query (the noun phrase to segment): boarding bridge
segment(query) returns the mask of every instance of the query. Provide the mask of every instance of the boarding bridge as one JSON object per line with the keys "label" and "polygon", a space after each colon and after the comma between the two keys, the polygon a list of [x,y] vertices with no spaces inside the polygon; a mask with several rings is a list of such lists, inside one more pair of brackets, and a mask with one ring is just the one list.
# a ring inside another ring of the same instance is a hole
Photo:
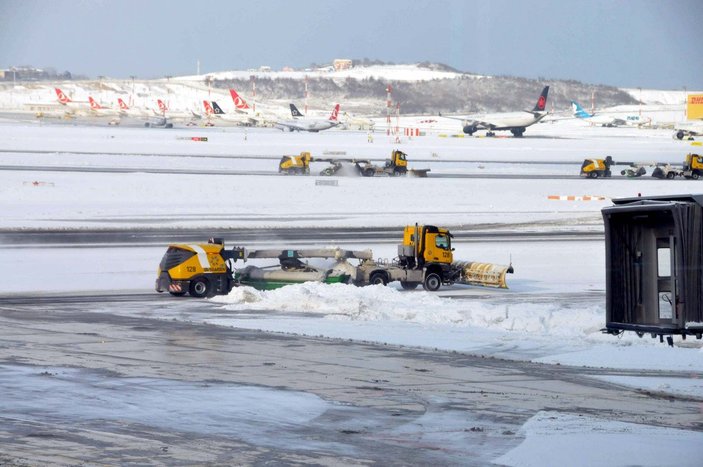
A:
{"label": "boarding bridge", "polygon": [[703,333],[703,274],[702,270],[703,248],[703,195],[674,195],[630,198],[613,200],[614,206],[602,209],[605,227],[606,257],[606,332],[617,334],[626,330],[634,331],[641,336],[649,332],[653,337],[678,334],[684,338],[688,335],[695,335],[699,340]]}

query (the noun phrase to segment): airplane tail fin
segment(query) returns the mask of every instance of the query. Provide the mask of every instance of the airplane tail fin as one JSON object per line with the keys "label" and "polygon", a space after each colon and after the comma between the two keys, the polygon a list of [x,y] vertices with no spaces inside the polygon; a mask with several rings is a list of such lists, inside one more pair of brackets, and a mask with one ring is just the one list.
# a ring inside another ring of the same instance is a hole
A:
{"label": "airplane tail fin", "polygon": [[236,108],[239,110],[247,110],[250,108],[246,101],[240,96],[238,94],[235,89],[230,89],[230,93],[233,100]]}
{"label": "airplane tail fin", "polygon": [[571,105],[573,110],[573,115],[578,118],[588,118],[593,116],[593,115],[589,113],[580,105],[575,101],[571,101]]}
{"label": "airplane tail fin", "polygon": [[92,96],[89,96],[89,102],[91,110],[100,110],[102,107],[96,102]]}
{"label": "airplane tail fin", "polygon": [[128,105],[124,102],[122,98],[118,98],[118,103],[120,110],[127,111],[125,110],[129,110],[129,109]]}
{"label": "airplane tail fin", "polygon": [[217,103],[216,101],[212,101],[211,104],[215,115],[224,115],[225,113]]}
{"label": "airplane tail fin", "polygon": [[336,104],[329,118],[330,121],[338,122],[338,114],[340,109],[340,105],[338,104]]}
{"label": "airplane tail fin", "polygon": [[304,115],[299,111],[295,105],[291,103],[290,106],[291,113],[293,117],[303,117]]}
{"label": "airplane tail fin", "polygon": [[157,102],[159,109],[162,113],[165,113],[168,109],[168,108],[164,102],[160,99],[158,99]]}
{"label": "airplane tail fin", "polygon": [[73,101],[71,101],[71,100],[60,88],[56,87],[57,88],[54,88],[60,103],[65,105]]}
{"label": "airplane tail fin", "polygon": [[207,100],[203,100],[203,105],[205,110],[205,114],[208,115],[213,115],[215,112],[212,106],[211,105]]}
{"label": "airplane tail fin", "polygon": [[533,107],[533,112],[544,112],[546,109],[549,86],[545,86],[534,108]]}

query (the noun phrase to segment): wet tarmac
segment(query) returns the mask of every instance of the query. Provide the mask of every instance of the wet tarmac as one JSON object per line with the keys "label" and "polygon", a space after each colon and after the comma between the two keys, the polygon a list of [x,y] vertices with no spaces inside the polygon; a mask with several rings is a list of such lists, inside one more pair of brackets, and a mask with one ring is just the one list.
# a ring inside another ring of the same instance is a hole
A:
{"label": "wet tarmac", "polygon": [[0,464],[17,465],[137,464],[160,465],[223,464],[407,465],[411,464],[486,465],[523,442],[518,429],[542,409],[654,426],[703,431],[699,400],[652,395],[591,378],[586,369],[534,364],[455,353],[332,339],[303,337],[153,318],[160,313],[171,315],[212,314],[214,305],[202,301],[147,298],[139,295],[98,295],[84,294],[43,300],[35,295],[0,297],[0,379],[4,396],[0,399]]}

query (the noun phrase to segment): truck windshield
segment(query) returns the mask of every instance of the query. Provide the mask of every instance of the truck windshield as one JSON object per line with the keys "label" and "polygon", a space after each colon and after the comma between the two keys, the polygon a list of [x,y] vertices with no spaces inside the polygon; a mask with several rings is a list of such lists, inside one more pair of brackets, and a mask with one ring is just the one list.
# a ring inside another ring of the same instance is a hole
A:
{"label": "truck windshield", "polygon": [[439,235],[435,238],[435,243],[436,247],[447,250],[450,248],[449,243],[449,236]]}

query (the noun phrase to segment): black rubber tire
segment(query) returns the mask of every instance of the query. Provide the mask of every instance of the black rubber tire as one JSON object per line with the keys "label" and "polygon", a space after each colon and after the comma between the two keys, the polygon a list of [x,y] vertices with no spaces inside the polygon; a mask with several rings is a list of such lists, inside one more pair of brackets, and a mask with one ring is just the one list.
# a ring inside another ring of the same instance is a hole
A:
{"label": "black rubber tire", "polygon": [[678,131],[676,134],[677,139],[682,140],[684,137],[684,133],[682,131]]}
{"label": "black rubber tire", "polygon": [[692,179],[697,180],[699,179],[699,174],[697,172],[693,172],[691,176]]}
{"label": "black rubber tire", "polygon": [[423,288],[428,291],[437,291],[440,287],[442,282],[441,278],[438,274],[434,273],[428,273],[425,277],[423,284]]}
{"label": "black rubber tire", "polygon": [[676,175],[675,172],[668,172],[666,176],[667,179],[674,179]]}
{"label": "black rubber tire", "polygon": [[369,282],[372,285],[376,285],[380,284],[385,286],[388,282],[386,274],[382,272],[375,272],[370,275]]}
{"label": "black rubber tire", "polygon": [[401,281],[401,287],[405,290],[414,290],[418,287],[419,283],[415,282],[411,282]]}
{"label": "black rubber tire", "polygon": [[364,176],[367,177],[373,177],[375,172],[373,169],[365,169],[363,173]]}
{"label": "black rubber tire", "polygon": [[191,296],[198,298],[203,298],[209,295],[211,288],[209,281],[206,279],[201,277],[194,280],[190,282],[189,292]]}
{"label": "black rubber tire", "polygon": [[176,292],[169,291],[170,294],[174,296],[180,297],[185,295],[186,293],[186,291]]}
{"label": "black rubber tire", "polygon": [[593,171],[588,174],[588,178],[594,178],[592,179],[598,178],[598,173],[594,171]]}

